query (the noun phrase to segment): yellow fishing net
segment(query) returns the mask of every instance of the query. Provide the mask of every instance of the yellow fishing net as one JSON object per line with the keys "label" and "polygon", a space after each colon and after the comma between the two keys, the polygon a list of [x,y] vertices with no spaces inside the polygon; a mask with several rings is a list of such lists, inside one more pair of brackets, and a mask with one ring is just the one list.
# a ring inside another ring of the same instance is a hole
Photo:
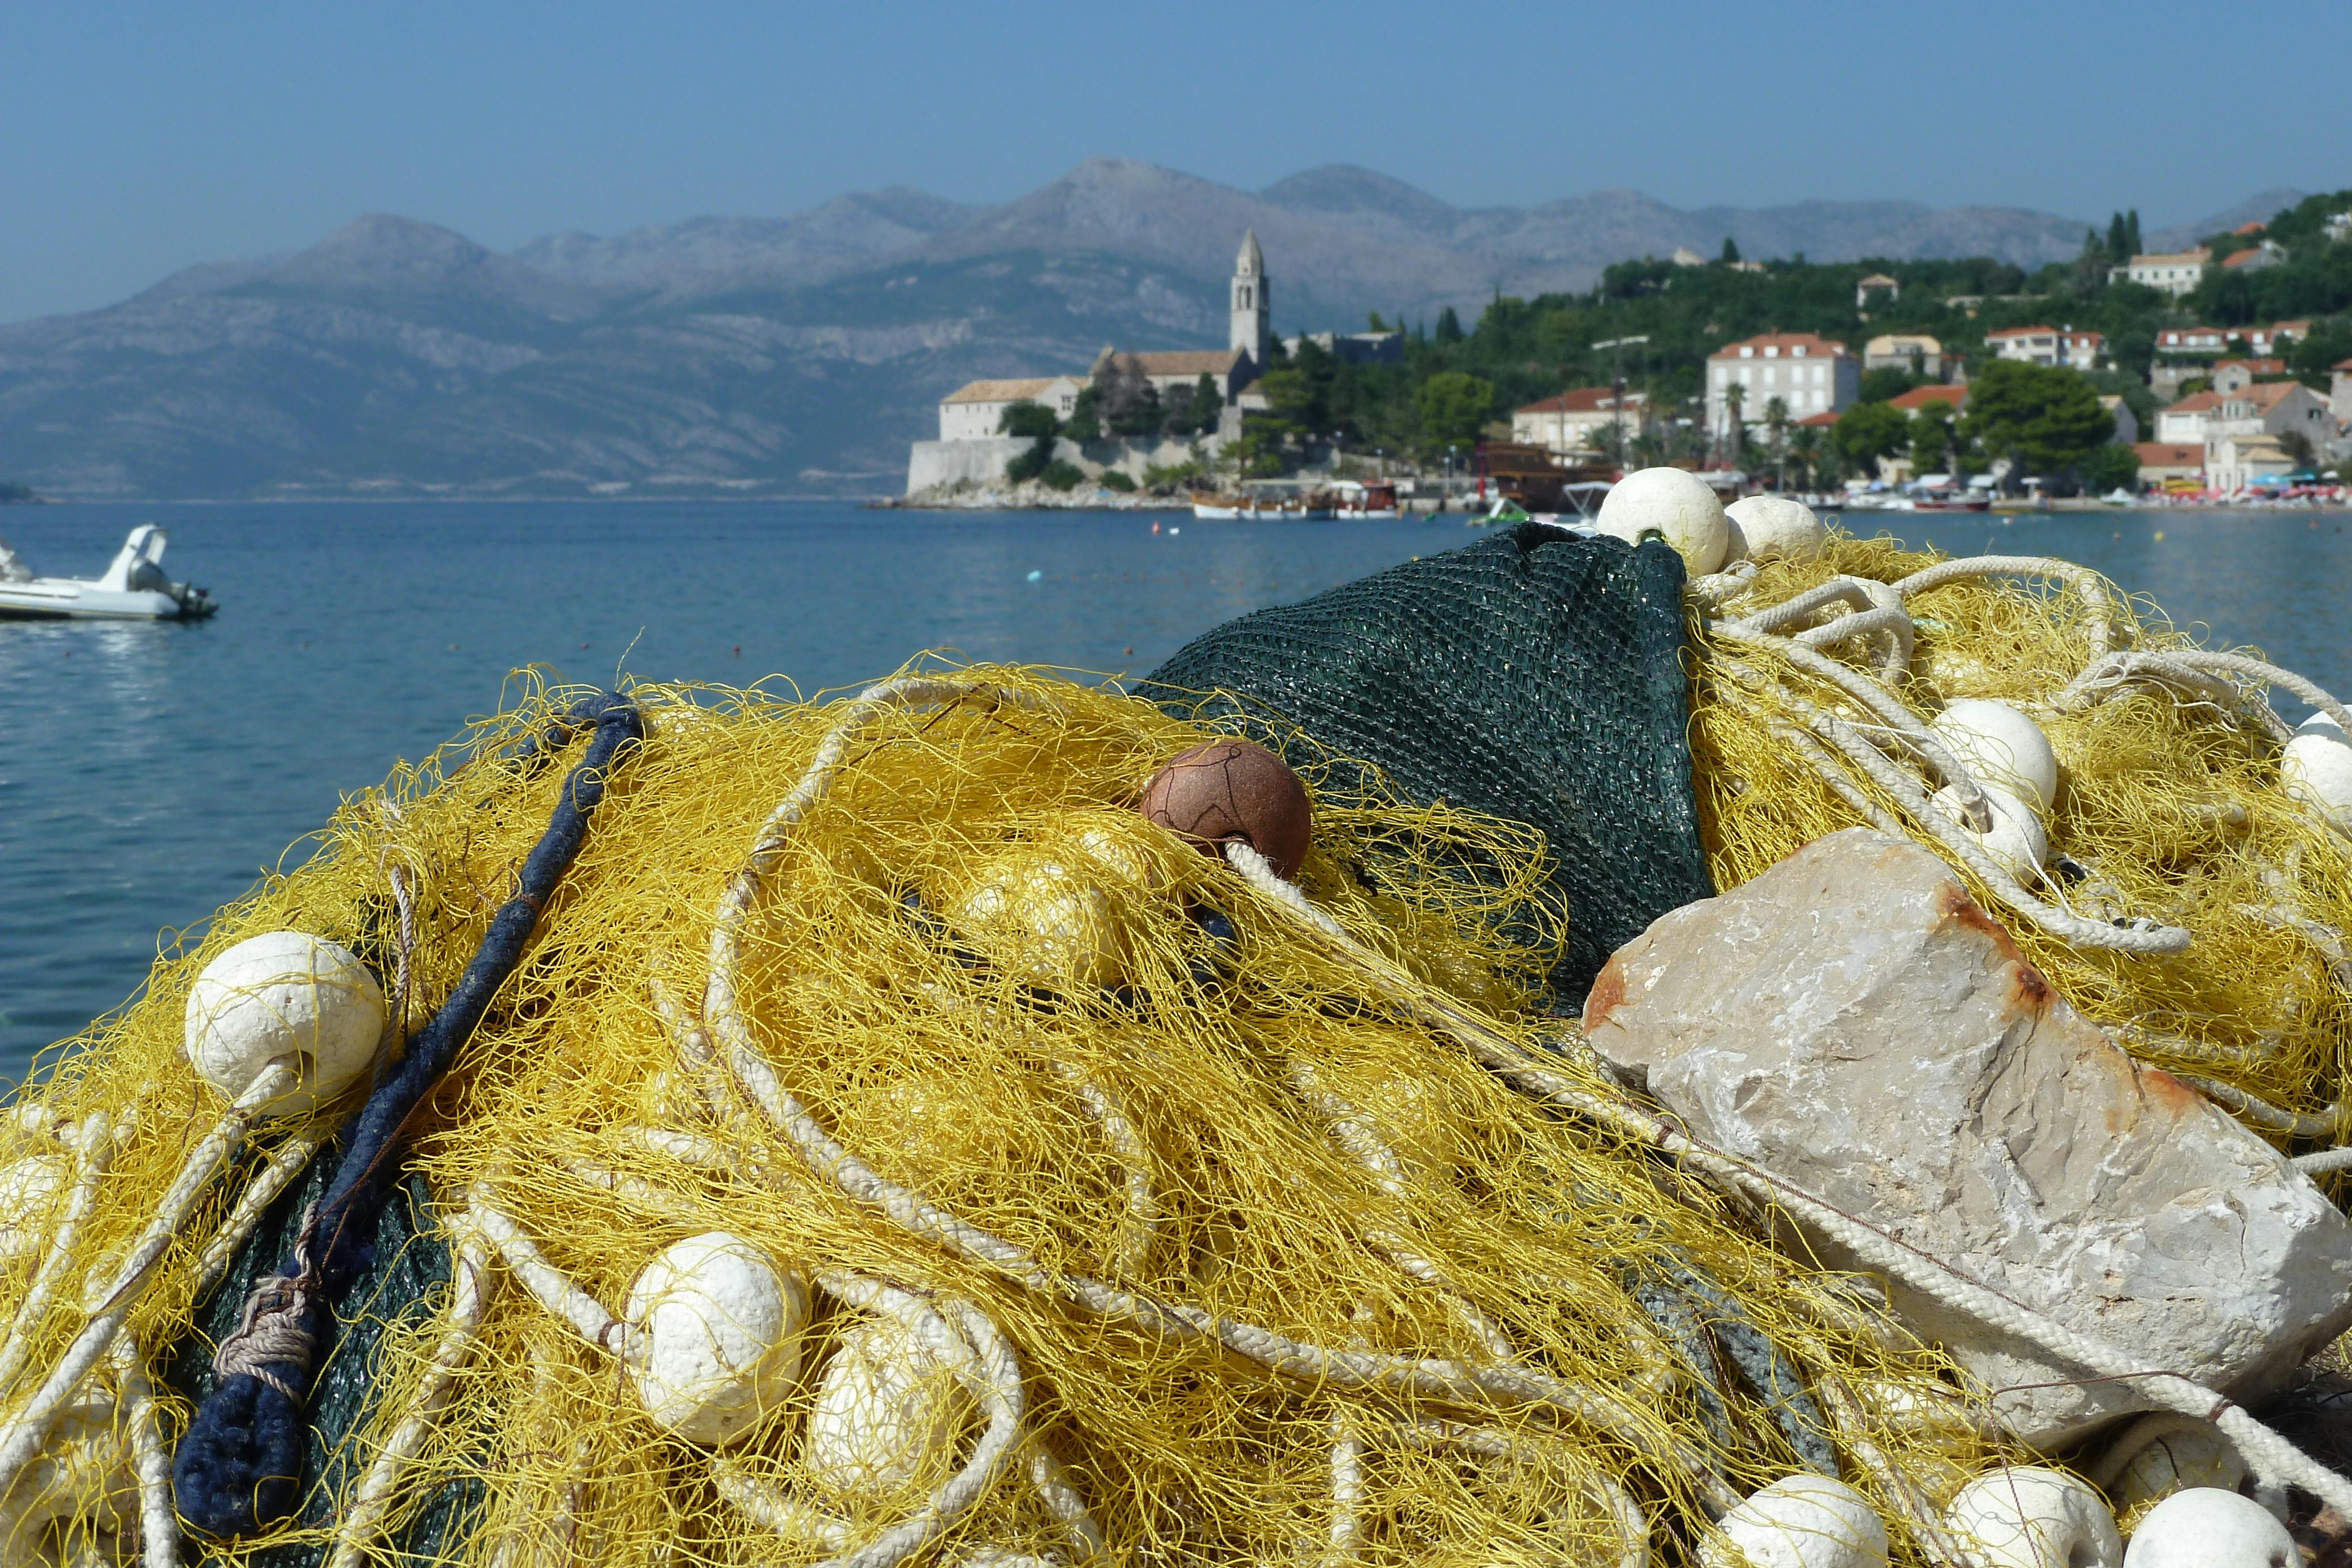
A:
{"label": "yellow fishing net", "polygon": [[[922,667],[970,695],[863,712],[751,690],[636,687],[650,735],[621,769],[528,954],[411,1135],[457,1277],[418,1315],[362,1288],[343,1310],[383,1320],[373,1399],[298,1526],[205,1551],[239,1563],[383,1558],[519,1563],[1034,1563],[1484,1564],[1682,1562],[1727,1501],[1832,1453],[1916,1561],[1906,1519],[1998,1458],[1954,1396],[1959,1375],[1849,1291],[1765,1246],[1761,1220],[1605,1126],[1538,1102],[1470,1058],[1449,1016],[1605,1094],[1532,1002],[1558,938],[1531,898],[1543,847],[1514,825],[1370,793],[1321,800],[1301,886],[1389,981],[1133,810],[1152,772],[1212,732],[1112,689],[1032,668]],[[527,778],[507,760],[578,694],[539,689],[340,809],[311,856],[163,956],[136,1002],[71,1043],[13,1114],[0,1160],[52,1162],[18,1196],[0,1288],[11,1349],[0,1416],[17,1412],[97,1310],[87,1283],[109,1279],[224,1108],[181,1053],[193,977],[232,942],[277,929],[314,932],[368,957],[413,1031],[458,977],[556,803],[562,768]],[[324,1132],[364,1089],[310,1120],[261,1123],[247,1161],[196,1204],[89,1388],[90,1463],[0,1479],[10,1561],[88,1561],[131,1550],[188,1405],[169,1388],[142,1404],[136,1369],[195,1332],[200,1298],[268,1155]],[[647,1263],[686,1237],[724,1231],[810,1291],[797,1367],[725,1445],[685,1439],[648,1413],[625,1304]],[[1734,879],[1839,819],[1813,784],[1703,702],[1696,728],[1717,861]],[[2073,838],[2180,794],[2160,752],[2194,718],[2116,708],[2068,739],[2090,760],[2067,807]],[[1955,596],[1954,626],[2014,628],[1987,661],[2015,682],[2062,612],[2003,591]],[[2159,984],[2174,1014],[2220,1016],[2256,988],[2198,966]],[[761,823],[804,783],[838,728],[837,770],[742,881]],[[2216,859],[2231,838],[2159,835],[2168,855]],[[719,1012],[710,984],[719,927],[736,931]],[[2252,841],[2284,844],[2286,818],[2256,804]]]}
{"label": "yellow fishing net", "polygon": [[[1918,633],[1907,675],[1889,683],[1895,697],[1924,723],[1956,698],[1989,698],[2016,705],[2041,724],[2062,766],[2058,795],[2046,818],[2053,871],[2039,896],[2090,921],[2150,919],[2191,933],[2185,952],[2150,956],[2104,950],[2051,933],[2014,910],[1871,775],[1825,747],[1790,742],[1805,707],[1832,710],[1885,733],[1834,682],[1801,666],[1698,626],[1691,735],[1704,839],[1718,889],[1741,885],[1814,837],[1869,820],[1863,808],[1822,776],[1824,760],[1846,787],[1950,860],[2062,994],[2145,1060],[2233,1087],[2302,1116],[2300,1133],[2340,1142],[2352,1027],[2352,976],[2341,939],[2352,927],[2352,842],[2281,789],[2278,742],[2244,702],[2137,681],[2083,706],[2056,701],[2092,658],[2094,610],[2112,617],[2116,647],[2155,653],[2199,646],[2152,606],[2101,584],[2095,607],[2079,587],[1994,575],[1933,586],[1910,601]],[[1891,584],[1943,560],[1887,540],[1834,536],[1818,561],[1769,563],[1724,616],[1745,616],[1843,575]]]}

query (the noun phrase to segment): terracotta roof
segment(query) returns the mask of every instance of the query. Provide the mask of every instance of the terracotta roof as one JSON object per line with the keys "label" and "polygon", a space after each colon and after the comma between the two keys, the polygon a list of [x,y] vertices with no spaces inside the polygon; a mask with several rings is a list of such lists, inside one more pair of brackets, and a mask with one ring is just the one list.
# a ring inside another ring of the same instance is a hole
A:
{"label": "terracotta roof", "polygon": [[2233,252],[2222,260],[2221,265],[2224,268],[2236,269],[2260,258],[2264,254],[2260,248],[2248,248]]}
{"label": "terracotta roof", "polygon": [[2266,223],[2255,219],[2231,231],[2234,234],[2242,236],[2259,234],[2266,231]]}
{"label": "terracotta roof", "polygon": [[2042,335],[2055,337],[2060,335],[2057,329],[2045,325],[2030,325],[1998,330],[1985,333],[1987,340],[2001,339]]}
{"label": "terracotta roof", "polygon": [[[1611,388],[1606,385],[1572,389],[1520,407],[1515,412],[1523,414],[1596,412],[1615,407]],[[1625,402],[1629,407],[1642,401],[1638,392],[1628,392]]]}
{"label": "terracotta roof", "polygon": [[1750,357],[1762,358],[1767,348],[1784,351],[1779,357],[1796,357],[1788,352],[1800,348],[1806,350],[1806,357],[1832,357],[1847,355],[1848,350],[1843,342],[1824,339],[1813,333],[1766,333],[1727,344],[1709,356],[1710,360],[1740,359],[1739,350],[1745,348],[1756,351]]}
{"label": "terracotta roof", "polygon": [[2214,367],[2215,373],[2232,365],[2238,366],[2255,375],[2283,374],[2286,369],[2284,360],[2275,357],[2248,359],[2232,359],[2221,361]]}
{"label": "terracotta roof", "polygon": [[1229,372],[1243,351],[1228,349],[1141,353],[1125,356],[1139,363],[1147,375],[1158,376],[1218,374]]}
{"label": "terracotta roof", "polygon": [[976,380],[967,384],[941,401],[945,403],[1013,402],[1033,399],[1044,395],[1056,378],[1034,378]]}
{"label": "terracotta roof", "polygon": [[2269,331],[2273,336],[2290,331],[2308,335],[2312,324],[2310,319],[2298,319],[2280,321],[2273,324]]}
{"label": "terracotta roof", "polygon": [[2204,452],[2200,444],[2143,442],[2133,445],[2141,468],[2202,468]]}
{"label": "terracotta roof", "polygon": [[2209,247],[2200,246],[2183,252],[2170,253],[2146,253],[2135,255],[2131,259],[2131,266],[2176,263],[2201,263],[2210,261],[2211,253]]}
{"label": "terracotta roof", "polygon": [[1862,289],[1899,287],[1897,279],[1880,273],[1874,273],[1860,279],[1857,286]]}
{"label": "terracotta roof", "polygon": [[2352,372],[2352,357],[2347,357],[2347,359],[2337,362],[2330,368],[2335,371]]}
{"label": "terracotta roof", "polygon": [[1875,336],[1865,343],[1866,354],[1906,353],[1916,349],[1926,353],[1941,353],[1942,346],[1938,339],[1924,333],[1891,333]]}
{"label": "terracotta roof", "polygon": [[1832,411],[1824,411],[1794,422],[1801,426],[1832,427],[1837,422],[1840,415]]}
{"label": "terracotta roof", "polygon": [[2195,413],[2209,410],[2222,401],[2224,395],[2209,390],[2189,395],[2162,409],[2160,413]]}
{"label": "terracotta roof", "polygon": [[1889,400],[1889,405],[1914,412],[1931,403],[1947,403],[1957,408],[1967,401],[1968,390],[1965,385],[1933,384],[1917,387]]}
{"label": "terracotta roof", "polygon": [[2265,410],[2291,395],[2301,384],[2295,381],[2252,384],[2229,395],[2233,398],[2245,398]]}

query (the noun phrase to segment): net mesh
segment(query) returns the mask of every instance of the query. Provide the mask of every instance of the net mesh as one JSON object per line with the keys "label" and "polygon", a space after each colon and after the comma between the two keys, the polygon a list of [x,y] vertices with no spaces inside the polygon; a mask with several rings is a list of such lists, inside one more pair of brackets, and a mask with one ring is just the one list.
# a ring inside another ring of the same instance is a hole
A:
{"label": "net mesh", "polygon": [[1349,756],[1374,762],[1397,791],[1526,823],[1541,831],[1551,854],[1543,899],[1566,917],[1570,934],[1551,980],[1561,1001],[1576,1006],[1610,953],[1666,911],[1710,893],[1690,784],[1681,559],[1661,543],[1636,550],[1529,523],[1459,550],[1414,561],[1291,605],[1261,611],[1215,628],[1177,653],[1139,689],[1181,706],[1209,690],[1238,695],[1209,708],[1247,720],[1253,704],[1278,717],[1257,727],[1262,741],[1301,731]]}
{"label": "net mesh", "polygon": [[[378,1268],[343,1306],[301,1518],[258,1542],[189,1544],[215,1561],[318,1562],[355,1514],[367,1473],[429,1381],[453,1296],[449,1251],[486,1203],[597,1311],[619,1313],[646,1262],[686,1236],[725,1230],[817,1285],[803,1365],[743,1440],[720,1449],[678,1438],[649,1415],[619,1336],[583,1334],[542,1277],[498,1260],[441,1416],[398,1479],[382,1552],[406,1562],[812,1562],[887,1538],[987,1443],[986,1393],[971,1354],[873,1352],[866,1381],[898,1379],[897,1415],[842,1423],[824,1412],[877,1322],[970,1302],[963,1347],[1001,1335],[1027,1406],[1004,1464],[929,1549],[940,1562],[1075,1561],[1092,1530],[1122,1559],[1237,1564],[1336,1553],[1369,1563],[1625,1562],[1638,1539],[1696,1541],[1725,1500],[1867,1436],[1903,1474],[1945,1488],[1993,1456],[1969,1426],[1916,1418],[1951,1401],[1958,1373],[1762,1241],[1739,1215],[1639,1149],[1517,1095],[1204,857],[1131,810],[1152,770],[1213,731],[1135,698],[1027,668],[950,671],[991,697],[873,715],[856,730],[835,784],[785,837],[745,923],[736,989],[749,1041],[844,1152],[1032,1262],[986,1264],[845,1188],[696,1044],[715,910],[762,819],[804,776],[840,710],[754,692],[640,687],[652,739],[619,774],[524,963],[413,1133],[412,1180],[380,1220]],[[10,1152],[92,1111],[134,1119],[69,1249],[77,1279],[121,1256],[220,1106],[180,1054],[181,1014],[193,976],[229,942],[279,928],[329,936],[391,974],[399,967],[394,867],[414,889],[411,1027],[466,963],[561,786],[499,763],[577,694],[540,691],[340,810],[312,856],[163,956],[136,1002],[71,1043],[12,1125]],[[1287,736],[1319,808],[1303,889],[1390,966],[1530,1052],[1549,1048],[1538,999],[1563,942],[1539,837],[1519,823],[1397,795],[1377,772]],[[198,1258],[259,1159],[304,1129],[275,1122],[187,1223],[130,1321],[140,1345],[175,1356],[160,1400],[176,1434],[254,1266],[276,1256],[327,1163],[278,1200],[224,1286],[202,1294]],[[20,1513],[17,1540],[56,1554],[121,1516],[76,1482],[62,1522]],[[68,1295],[24,1326],[34,1368],[53,1361],[83,1320]],[[8,1259],[0,1302],[20,1304],[37,1262]],[[1082,867],[1088,898],[1056,903],[1070,885],[1040,867]],[[63,1197],[25,1222],[56,1237]],[[1843,1418],[1815,1394],[1856,1390]]]}

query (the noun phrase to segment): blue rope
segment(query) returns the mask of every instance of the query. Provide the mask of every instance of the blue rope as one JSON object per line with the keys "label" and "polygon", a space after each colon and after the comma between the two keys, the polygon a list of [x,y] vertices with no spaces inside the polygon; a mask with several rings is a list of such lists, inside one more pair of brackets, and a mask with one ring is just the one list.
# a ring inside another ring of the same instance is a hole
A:
{"label": "blue rope", "polygon": [[351,1127],[333,1182],[302,1226],[277,1275],[257,1282],[247,1304],[244,1328],[223,1342],[216,1363],[223,1382],[199,1408],[177,1451],[173,1474],[178,1511],[192,1524],[218,1537],[249,1536],[292,1516],[299,1503],[308,1435],[306,1394],[314,1372],[314,1352],[333,1324],[333,1306],[369,1264],[374,1217],[399,1167],[394,1155],[407,1122],[474,1033],[498,990],[516,968],[541,911],[583,844],[591,815],[604,797],[609,773],[645,735],[642,714],[625,696],[604,693],[574,711],[575,719],[593,720],[593,738],[568,778],[548,827],[521,868],[517,893],[498,910],[473,960],[430,1023],[409,1041],[406,1053],[373,1091]]}

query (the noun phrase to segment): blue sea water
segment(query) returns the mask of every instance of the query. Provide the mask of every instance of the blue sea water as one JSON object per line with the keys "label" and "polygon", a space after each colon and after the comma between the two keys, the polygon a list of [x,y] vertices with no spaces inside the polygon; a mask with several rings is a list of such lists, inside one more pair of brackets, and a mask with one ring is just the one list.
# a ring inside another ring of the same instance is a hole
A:
{"label": "blue sea water", "polygon": [[[0,511],[0,527],[37,572],[95,576],[134,522],[160,520],[173,534],[168,567],[210,588],[225,608],[201,626],[0,622],[0,1084],[23,1074],[34,1052],[123,1002],[142,980],[162,929],[190,924],[240,893],[353,791],[499,705],[509,671],[537,663],[569,679],[609,683],[616,675],[745,684],[779,676],[811,692],[885,674],[920,648],[1140,674],[1217,621],[1481,537],[1453,519],[1360,523],[1198,524],[1181,515],[1129,513],[942,514],[868,510],[845,504],[488,504],[62,506]],[[2056,552],[2090,564],[2229,643],[2252,643],[2338,691],[2352,691],[2347,517],[2169,512],[1999,518],[1908,514],[1847,521],[1951,552]]]}

